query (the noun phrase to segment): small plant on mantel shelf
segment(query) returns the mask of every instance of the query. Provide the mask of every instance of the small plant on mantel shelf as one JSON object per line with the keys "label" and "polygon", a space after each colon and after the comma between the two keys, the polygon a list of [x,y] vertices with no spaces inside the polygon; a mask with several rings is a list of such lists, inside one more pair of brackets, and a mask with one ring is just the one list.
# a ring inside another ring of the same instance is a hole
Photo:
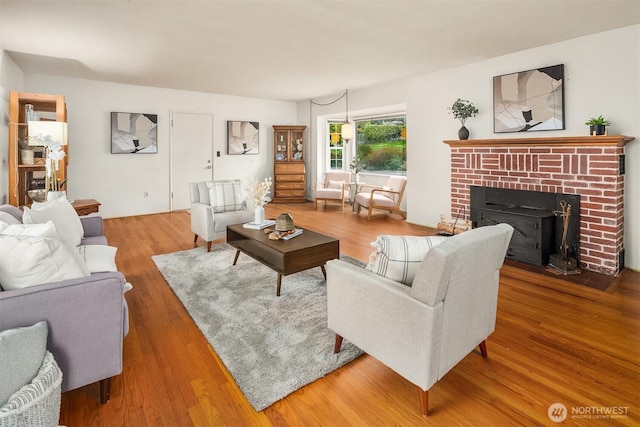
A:
{"label": "small plant on mantel shelf", "polygon": [[591,118],[584,124],[590,126],[590,135],[606,135],[606,126],[611,126],[611,121],[607,120],[601,114],[600,116]]}
{"label": "small plant on mantel shelf", "polygon": [[465,127],[465,123],[468,118],[475,117],[479,112],[478,108],[473,105],[470,101],[458,98],[449,109],[449,113],[454,115],[455,118],[460,120],[462,126],[458,132],[459,139],[464,140],[469,139],[469,130]]}

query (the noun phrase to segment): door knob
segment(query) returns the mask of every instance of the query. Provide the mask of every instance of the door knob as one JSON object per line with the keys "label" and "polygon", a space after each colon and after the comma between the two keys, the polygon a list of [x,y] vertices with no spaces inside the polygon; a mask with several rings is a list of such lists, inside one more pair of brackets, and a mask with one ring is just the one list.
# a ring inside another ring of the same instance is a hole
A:
{"label": "door knob", "polygon": [[208,164],[207,169],[212,169],[212,167],[213,166],[209,165]]}

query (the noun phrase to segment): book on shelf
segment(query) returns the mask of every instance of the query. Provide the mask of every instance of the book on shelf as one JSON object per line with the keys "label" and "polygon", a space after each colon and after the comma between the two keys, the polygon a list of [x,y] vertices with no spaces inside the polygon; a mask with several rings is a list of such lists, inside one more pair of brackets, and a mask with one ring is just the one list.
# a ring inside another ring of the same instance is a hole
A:
{"label": "book on shelf", "polygon": [[289,240],[293,238],[302,234],[303,230],[301,229],[295,229],[295,232],[294,232],[283,237],[282,236],[282,240]]}
{"label": "book on shelf", "polygon": [[260,223],[251,222],[243,224],[244,229],[245,228],[254,229],[263,229],[267,227],[275,225],[276,221],[274,220],[265,220],[264,222]]}

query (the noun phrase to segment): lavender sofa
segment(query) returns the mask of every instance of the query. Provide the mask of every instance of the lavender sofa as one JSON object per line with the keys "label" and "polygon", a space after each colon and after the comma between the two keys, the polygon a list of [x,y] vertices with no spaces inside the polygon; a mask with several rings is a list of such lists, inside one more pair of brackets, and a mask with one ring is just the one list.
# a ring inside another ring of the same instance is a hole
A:
{"label": "lavender sofa", "polygon": [[[53,355],[63,373],[62,392],[100,381],[100,403],[106,403],[109,399],[111,378],[122,373],[123,339],[128,332],[128,308],[124,297],[125,277],[119,272],[92,273],[89,277],[39,285],[21,289],[0,291],[0,331],[32,325],[41,320],[47,320],[49,331],[47,348]],[[82,244],[97,245],[107,245],[107,240],[103,233],[103,225],[101,216],[92,215],[80,218],[85,232]],[[0,211],[8,213],[21,222],[23,212],[14,206],[2,204]]]}

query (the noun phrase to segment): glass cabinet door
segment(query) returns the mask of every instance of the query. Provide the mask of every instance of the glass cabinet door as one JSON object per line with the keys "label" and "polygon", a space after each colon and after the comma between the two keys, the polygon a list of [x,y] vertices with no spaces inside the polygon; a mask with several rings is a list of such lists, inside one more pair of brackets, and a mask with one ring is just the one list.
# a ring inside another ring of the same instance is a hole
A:
{"label": "glass cabinet door", "polygon": [[291,130],[291,160],[296,161],[304,161],[304,156],[303,131]]}
{"label": "glass cabinet door", "polygon": [[275,139],[274,143],[275,147],[275,161],[289,161],[288,154],[288,142],[289,144],[288,135],[288,131],[275,131]]}

